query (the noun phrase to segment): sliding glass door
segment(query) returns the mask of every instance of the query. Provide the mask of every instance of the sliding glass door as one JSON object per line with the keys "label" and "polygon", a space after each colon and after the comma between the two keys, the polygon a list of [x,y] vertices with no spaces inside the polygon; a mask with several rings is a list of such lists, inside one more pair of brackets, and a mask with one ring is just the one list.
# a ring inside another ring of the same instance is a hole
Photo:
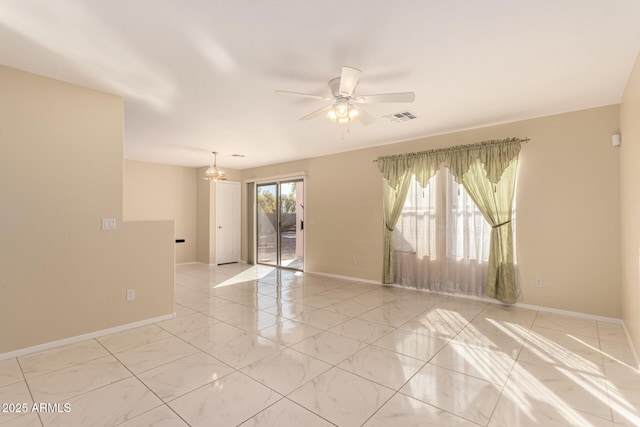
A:
{"label": "sliding glass door", "polygon": [[256,193],[257,237],[257,263],[271,265],[299,270],[303,270],[304,252],[304,184],[302,179],[297,179],[270,183],[258,184]]}
{"label": "sliding glass door", "polygon": [[261,184],[257,186],[257,201],[256,205],[257,213],[257,262],[263,264],[278,265],[278,235],[277,192],[277,184]]}
{"label": "sliding glass door", "polygon": [[303,270],[303,231],[304,227],[303,218],[303,180],[292,181],[279,183],[280,218],[279,222],[280,266],[288,267],[299,270]]}

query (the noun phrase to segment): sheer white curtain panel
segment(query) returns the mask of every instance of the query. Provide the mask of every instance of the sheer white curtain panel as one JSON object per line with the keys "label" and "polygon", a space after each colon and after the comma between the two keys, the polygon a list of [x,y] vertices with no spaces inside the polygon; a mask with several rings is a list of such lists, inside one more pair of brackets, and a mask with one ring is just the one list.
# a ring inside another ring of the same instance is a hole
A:
{"label": "sheer white curtain panel", "polygon": [[424,188],[413,178],[404,206],[394,232],[395,282],[402,285],[438,292],[453,293],[477,296],[484,296],[488,267],[491,228],[471,199],[462,185],[457,183],[447,169],[442,167]]}

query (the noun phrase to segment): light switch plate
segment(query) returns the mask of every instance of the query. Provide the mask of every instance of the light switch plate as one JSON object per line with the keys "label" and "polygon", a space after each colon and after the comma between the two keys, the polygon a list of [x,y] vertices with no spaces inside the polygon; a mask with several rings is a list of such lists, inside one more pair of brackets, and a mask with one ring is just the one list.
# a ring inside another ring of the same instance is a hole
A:
{"label": "light switch plate", "polygon": [[102,230],[115,230],[116,228],[116,219],[114,218],[102,218]]}

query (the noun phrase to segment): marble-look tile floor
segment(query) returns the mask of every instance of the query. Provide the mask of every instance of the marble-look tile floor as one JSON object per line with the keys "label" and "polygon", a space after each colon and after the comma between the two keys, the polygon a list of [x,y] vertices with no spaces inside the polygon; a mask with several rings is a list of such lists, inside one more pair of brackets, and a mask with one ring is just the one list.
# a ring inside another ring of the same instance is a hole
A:
{"label": "marble-look tile floor", "polygon": [[[621,325],[516,308],[465,299],[256,266],[238,265],[219,266],[187,265],[176,268],[175,319],[0,362],[0,402],[6,405],[0,413],[0,426],[273,426],[284,427],[331,426],[478,426],[505,427],[534,426],[627,427],[640,425],[640,377]],[[33,402],[61,405],[32,413]],[[27,405],[27,413],[17,413],[15,403]]]}

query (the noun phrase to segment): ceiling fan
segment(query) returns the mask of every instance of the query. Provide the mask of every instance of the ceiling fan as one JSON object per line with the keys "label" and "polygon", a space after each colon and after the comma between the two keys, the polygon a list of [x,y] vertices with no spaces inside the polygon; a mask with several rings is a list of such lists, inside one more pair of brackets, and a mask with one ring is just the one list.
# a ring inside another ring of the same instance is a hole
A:
{"label": "ceiling fan", "polygon": [[358,84],[361,71],[352,67],[344,66],[340,76],[332,79],[328,83],[331,92],[331,96],[325,96],[280,90],[274,91],[279,94],[328,101],[332,101],[332,103],[300,118],[300,120],[309,120],[325,114],[328,119],[339,124],[347,124],[354,120],[359,119],[363,124],[368,125],[374,122],[375,118],[364,110],[357,104],[386,103],[409,103],[414,101],[415,97],[414,92],[408,92],[392,93],[369,95],[355,95],[354,92]]}

